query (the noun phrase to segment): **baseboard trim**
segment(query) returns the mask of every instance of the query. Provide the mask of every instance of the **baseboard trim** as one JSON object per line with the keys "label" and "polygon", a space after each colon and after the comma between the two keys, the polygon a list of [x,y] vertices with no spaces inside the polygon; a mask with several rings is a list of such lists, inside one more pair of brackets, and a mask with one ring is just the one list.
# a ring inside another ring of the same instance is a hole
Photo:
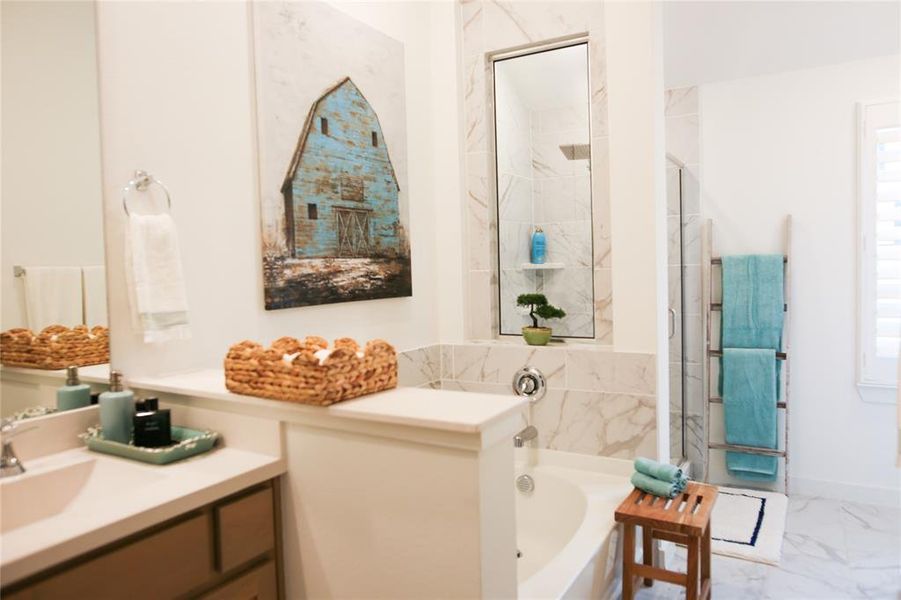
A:
{"label": "baseboard trim", "polygon": [[816,496],[821,497],[867,504],[896,507],[901,503],[901,488],[894,487],[872,486],[859,485],[841,482],[795,477],[791,477],[789,483],[792,495]]}

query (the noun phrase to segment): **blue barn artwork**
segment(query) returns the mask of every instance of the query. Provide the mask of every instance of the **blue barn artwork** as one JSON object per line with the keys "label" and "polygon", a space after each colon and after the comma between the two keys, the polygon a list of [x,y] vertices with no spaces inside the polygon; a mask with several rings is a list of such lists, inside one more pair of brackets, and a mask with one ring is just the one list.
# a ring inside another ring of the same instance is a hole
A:
{"label": "blue barn artwork", "polygon": [[378,116],[351,78],[344,78],[324,93],[310,108],[281,188],[284,205],[284,221],[287,256],[271,257],[264,265],[266,308],[271,309],[359,300],[412,296],[409,242],[399,212],[399,185]]}

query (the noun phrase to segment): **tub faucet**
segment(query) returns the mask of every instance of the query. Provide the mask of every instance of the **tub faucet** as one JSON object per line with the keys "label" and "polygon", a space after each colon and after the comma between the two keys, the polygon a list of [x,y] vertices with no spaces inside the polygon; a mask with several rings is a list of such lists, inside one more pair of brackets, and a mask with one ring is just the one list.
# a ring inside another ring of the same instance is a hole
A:
{"label": "tub faucet", "polygon": [[12,442],[15,437],[23,433],[36,429],[36,426],[31,426],[23,427],[14,419],[7,418],[0,421],[0,442],[2,442],[2,453],[0,453],[0,478],[10,477],[24,473],[25,469],[21,462],[16,455],[12,447]]}
{"label": "tub faucet", "polygon": [[538,437],[538,431],[535,427],[530,425],[525,428],[514,436],[514,447],[518,448],[522,448],[525,443]]}

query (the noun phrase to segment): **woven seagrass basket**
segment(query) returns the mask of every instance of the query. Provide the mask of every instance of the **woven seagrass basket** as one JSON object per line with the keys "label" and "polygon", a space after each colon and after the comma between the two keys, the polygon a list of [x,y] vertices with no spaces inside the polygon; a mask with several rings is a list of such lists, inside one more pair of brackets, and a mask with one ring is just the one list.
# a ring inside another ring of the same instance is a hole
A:
{"label": "woven seagrass basket", "polygon": [[31,330],[23,328],[12,329],[0,334],[0,361],[3,365],[50,370],[57,370],[72,366],[84,366],[109,363],[109,332],[106,327],[96,326],[90,330],[84,325],[71,328],[59,325],[51,325],[35,335]]}
{"label": "woven seagrass basket", "polygon": [[313,405],[324,406],[376,392],[397,387],[397,357],[394,347],[382,340],[371,340],[361,352],[356,341],[347,337],[336,340],[330,353],[321,364],[316,352],[328,349],[328,342],[321,337],[311,336],[301,341],[291,337],[278,338],[268,349],[252,341],[244,341],[231,346],[225,360],[226,387],[231,392],[264,398]]}

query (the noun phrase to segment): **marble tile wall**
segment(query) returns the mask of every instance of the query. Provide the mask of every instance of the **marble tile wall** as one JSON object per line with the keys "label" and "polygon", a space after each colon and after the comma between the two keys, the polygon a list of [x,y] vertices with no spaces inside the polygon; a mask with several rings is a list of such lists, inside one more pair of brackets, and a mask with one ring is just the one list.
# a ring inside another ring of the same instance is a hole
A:
{"label": "marble tile wall", "polygon": [[532,112],[509,79],[501,77],[495,82],[495,99],[497,106],[495,125],[497,156],[498,219],[497,224],[500,266],[499,281],[502,295],[499,307],[501,332],[515,334],[531,321],[515,304],[516,297],[523,293],[541,291],[541,276],[535,272],[522,270],[521,265],[530,261],[530,242],[535,216],[533,208],[534,186],[532,158]]}
{"label": "marble tile wall", "polygon": [[405,387],[425,387],[440,388],[440,380],[442,379],[443,347],[437,344],[419,348],[398,352],[398,385]]}
{"label": "marble tile wall", "polygon": [[703,463],[706,458],[702,385],[703,354],[700,261],[700,186],[699,117],[700,113],[697,86],[665,91],[666,152],[686,165],[681,170],[671,161],[667,160],[669,306],[676,311],[674,335],[670,339],[670,423],[671,457],[676,458],[683,456],[682,439],[683,421],[685,429],[684,455],[699,469],[694,474],[703,473]]}
{"label": "marble tile wall", "polygon": [[607,116],[606,69],[603,33],[604,3],[555,1],[507,2],[491,0],[462,0],[459,4],[464,72],[464,101],[466,172],[466,239],[468,279],[467,299],[467,338],[484,340],[496,338],[499,330],[498,285],[501,277],[513,276],[498,272],[498,214],[495,200],[498,196],[498,183],[494,176],[494,98],[490,56],[503,51],[570,37],[587,35],[589,43],[589,63],[591,170],[591,189],[593,260],[581,267],[580,281],[587,281],[587,273],[591,271],[594,290],[592,314],[580,312],[582,322],[594,319],[594,340],[601,344],[612,345],[612,285],[610,255],[609,163]]}
{"label": "marble tile wall", "polygon": [[438,387],[448,389],[506,395],[511,393],[512,376],[521,366],[532,365],[543,372],[548,382],[548,394],[524,415],[539,431],[539,447],[578,453],[626,458],[656,455],[656,402],[655,357],[648,354],[614,352],[594,345],[582,344],[567,346],[533,347],[511,343],[470,343],[451,345],[436,345],[404,352],[399,355],[400,385]]}
{"label": "marble tile wall", "polygon": [[591,211],[591,175],[589,158],[568,160],[560,149],[561,145],[589,144],[590,139],[588,102],[558,108],[532,112],[533,193],[535,221],[545,232],[548,245],[548,262],[559,262],[565,265],[564,269],[540,271],[542,290],[552,303],[566,311],[567,317],[552,323],[555,335],[594,338],[593,269]]}
{"label": "marble tile wall", "polygon": [[[515,299],[520,293],[541,292],[547,295],[551,303],[566,311],[567,317],[551,322],[555,335],[594,338],[593,274],[591,240],[591,179],[588,159],[568,160],[560,150],[560,145],[589,143],[589,114],[587,102],[543,110],[528,110],[503,77],[496,84],[497,117],[495,121],[498,163],[498,230],[500,261],[500,321],[502,334],[519,335],[522,326],[531,324],[523,309],[515,307]],[[548,238],[548,262],[564,263],[564,268],[552,270],[522,270],[521,265],[530,261],[529,250],[533,226],[540,226]]]}

